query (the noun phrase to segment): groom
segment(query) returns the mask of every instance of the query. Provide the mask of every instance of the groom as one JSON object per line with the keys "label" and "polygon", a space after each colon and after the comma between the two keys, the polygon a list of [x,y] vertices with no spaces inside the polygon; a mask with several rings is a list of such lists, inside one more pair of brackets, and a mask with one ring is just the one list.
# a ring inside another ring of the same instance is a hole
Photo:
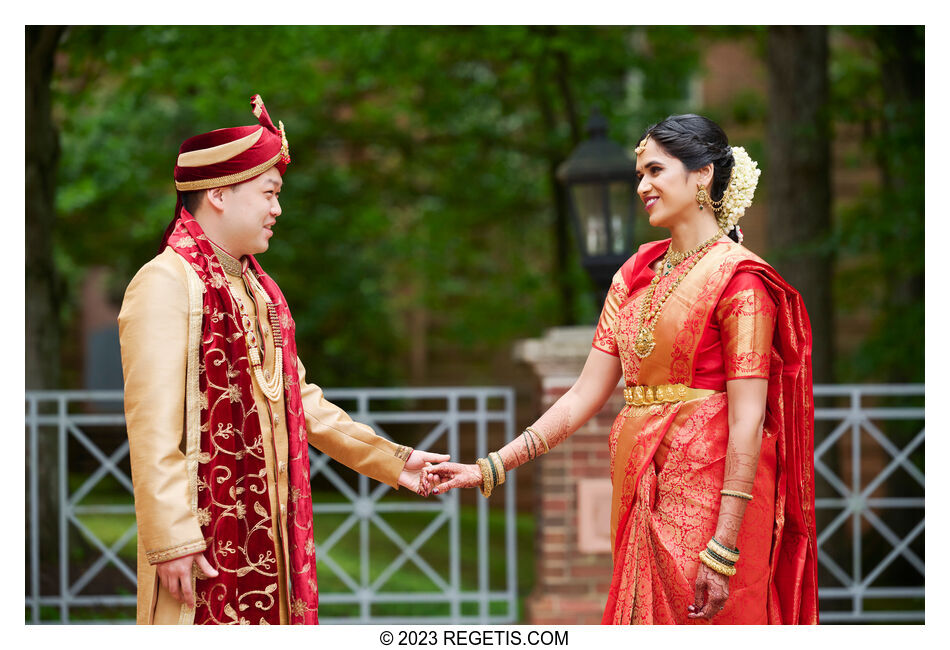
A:
{"label": "groom", "polygon": [[259,124],[218,130],[192,137],[181,145],[174,174],[179,197],[175,214],[163,238],[160,254],[139,270],[126,291],[119,319],[125,390],[125,404],[138,531],[138,624],[316,624],[317,593],[308,443],[356,471],[394,487],[401,485],[426,496],[429,485],[421,473],[425,463],[447,460],[447,456],[418,451],[384,439],[323,398],[322,389],[306,380],[304,367],[295,353],[295,325],[282,292],[252,256],[266,251],[281,212],[279,197],[290,156],[284,124],[274,125],[259,95],[250,101]]}

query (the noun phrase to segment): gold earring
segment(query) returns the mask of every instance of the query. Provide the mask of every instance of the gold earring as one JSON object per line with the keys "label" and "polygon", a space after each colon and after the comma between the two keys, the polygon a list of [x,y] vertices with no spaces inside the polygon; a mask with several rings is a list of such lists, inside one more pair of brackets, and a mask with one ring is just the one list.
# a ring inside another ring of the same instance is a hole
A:
{"label": "gold earring", "polygon": [[700,183],[698,186],[698,190],[695,198],[699,206],[700,210],[704,210],[704,204],[708,203],[710,200],[709,194],[708,194],[704,185]]}

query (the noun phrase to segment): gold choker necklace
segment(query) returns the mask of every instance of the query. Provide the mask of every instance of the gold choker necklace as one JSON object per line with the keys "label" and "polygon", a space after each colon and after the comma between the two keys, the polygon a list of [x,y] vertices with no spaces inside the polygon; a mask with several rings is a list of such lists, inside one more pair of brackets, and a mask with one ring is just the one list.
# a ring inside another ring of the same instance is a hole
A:
{"label": "gold choker necklace", "polygon": [[672,241],[663,258],[663,265],[661,271],[662,276],[668,275],[674,268],[706,246],[722,237],[723,233],[720,230],[711,240],[707,240],[701,243],[697,246],[684,252],[680,252],[672,250]]}

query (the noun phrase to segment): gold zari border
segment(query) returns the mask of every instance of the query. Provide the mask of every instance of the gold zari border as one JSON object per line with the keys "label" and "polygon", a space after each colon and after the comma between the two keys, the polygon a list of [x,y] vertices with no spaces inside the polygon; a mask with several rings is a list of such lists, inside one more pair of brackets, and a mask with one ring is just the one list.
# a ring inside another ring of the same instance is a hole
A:
{"label": "gold zari border", "polygon": [[153,552],[146,552],[148,562],[153,565],[205,550],[206,544],[203,538],[197,539],[171,548]]}
{"label": "gold zari border", "polygon": [[190,191],[207,189],[229,185],[250,179],[266,171],[277,163],[281,157],[281,153],[279,152],[273,157],[267,161],[250,169],[240,172],[217,178],[192,181],[175,182],[176,189],[180,191]]}
{"label": "gold zari border", "polygon": [[[200,385],[199,378],[200,348],[203,314],[203,301],[204,285],[196,273],[183,257],[179,255],[187,278],[189,302],[189,325],[186,376],[185,420],[186,428],[186,464],[189,482],[189,504],[192,513],[196,515],[198,507],[197,479],[200,449]],[[195,608],[182,604],[179,615],[179,624],[194,624]],[[196,589],[196,576],[191,574],[192,590]],[[205,544],[202,538],[200,547],[196,551],[205,550]]]}
{"label": "gold zari border", "polygon": [[399,445],[396,451],[395,456],[400,460],[407,461],[413,450],[413,449],[407,446]]}

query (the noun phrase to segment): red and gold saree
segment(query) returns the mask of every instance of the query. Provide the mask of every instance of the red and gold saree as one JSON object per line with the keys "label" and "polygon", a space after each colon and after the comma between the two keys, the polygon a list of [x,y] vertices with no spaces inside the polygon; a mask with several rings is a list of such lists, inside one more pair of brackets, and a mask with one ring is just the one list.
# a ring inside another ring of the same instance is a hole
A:
{"label": "red and gold saree", "polygon": [[[632,350],[638,314],[653,274],[652,265],[664,254],[670,240],[645,244],[616,274],[592,345],[621,359],[626,386],[662,386],[676,383],[705,391],[708,395],[694,399],[625,407],[616,418],[609,437],[612,485],[611,532],[614,568],[603,624],[646,624],[706,622],[687,618],[687,606],[692,603],[700,552],[716,530],[728,435],[728,405],[725,389],[727,380],[750,377],[769,378],[769,387],[761,451],[752,500],[746,510],[738,541],[741,555],[724,610],[711,621],[715,623],[784,624],[817,623],[817,588],[813,461],[813,412],[810,362],[812,334],[802,298],[769,265],[743,247],[729,242],[717,242],[689,273],[667,301],[657,320],[654,351],[642,360]],[[681,271],[679,267],[659,282],[653,300],[658,300]]]}

